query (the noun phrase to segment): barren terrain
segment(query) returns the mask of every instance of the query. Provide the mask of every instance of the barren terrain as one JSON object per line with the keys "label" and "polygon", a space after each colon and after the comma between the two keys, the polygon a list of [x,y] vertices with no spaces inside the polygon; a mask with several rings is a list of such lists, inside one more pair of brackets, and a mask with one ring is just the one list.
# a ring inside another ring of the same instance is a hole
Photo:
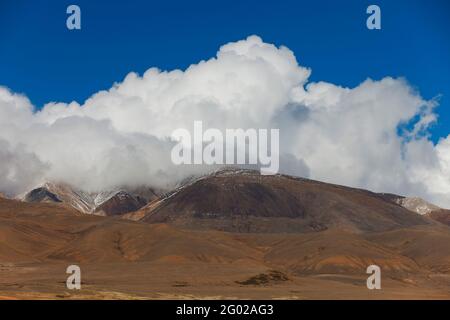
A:
{"label": "barren terrain", "polygon": [[[197,181],[153,202],[133,214],[108,217],[84,214],[62,203],[30,203],[0,198],[0,299],[9,299],[266,299],[450,299],[450,230],[447,225],[407,210],[379,195],[367,191],[284,177],[259,177],[249,174],[237,177],[219,174]],[[372,264],[380,265],[382,272],[382,290],[368,290],[366,286],[366,267]],[[82,273],[82,290],[66,289],[66,267],[73,264],[79,265]]]}

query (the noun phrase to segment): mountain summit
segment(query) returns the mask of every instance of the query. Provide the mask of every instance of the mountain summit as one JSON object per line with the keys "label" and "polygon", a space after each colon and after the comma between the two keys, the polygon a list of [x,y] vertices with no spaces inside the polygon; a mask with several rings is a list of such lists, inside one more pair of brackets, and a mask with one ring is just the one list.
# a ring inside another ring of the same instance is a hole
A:
{"label": "mountain summit", "polygon": [[94,193],[90,193],[82,191],[65,184],[59,184],[47,182],[20,197],[20,200],[33,203],[52,202],[59,202],[74,208],[83,213],[108,216],[113,215],[118,215],[138,210],[149,202],[157,197],[153,189],[144,187],[131,189],[119,188],[118,189]]}
{"label": "mountain summit", "polygon": [[400,205],[385,199],[382,195],[364,190],[346,187],[300,178],[283,175],[260,175],[258,171],[244,170],[232,170],[226,169],[200,178],[180,187],[143,207],[138,213],[129,215],[131,219],[152,223],[168,223],[187,228],[198,229],[213,229],[232,232],[308,232],[321,231],[333,228],[352,231],[383,231],[412,226],[429,224],[431,221],[404,208]]}

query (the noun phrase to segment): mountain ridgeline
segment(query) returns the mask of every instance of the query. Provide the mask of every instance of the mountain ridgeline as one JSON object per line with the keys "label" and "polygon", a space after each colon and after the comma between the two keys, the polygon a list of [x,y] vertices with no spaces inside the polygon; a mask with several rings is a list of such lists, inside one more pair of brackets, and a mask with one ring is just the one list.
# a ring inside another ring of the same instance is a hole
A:
{"label": "mountain ridgeline", "polygon": [[60,203],[74,208],[82,213],[106,216],[111,216],[120,215],[138,210],[152,200],[156,199],[158,196],[153,189],[149,187],[131,188],[118,188],[114,190],[109,190],[95,193],[91,193],[76,189],[66,184],[46,183],[34,189],[19,198],[24,202],[35,203]]}
{"label": "mountain ridgeline", "polygon": [[282,175],[261,175],[255,171],[222,170],[199,179],[178,189],[140,209],[138,213],[129,215],[130,218],[150,223],[168,223],[189,229],[212,229],[231,232],[306,232],[323,231],[331,228],[359,232],[374,232],[433,223],[428,219],[416,214],[379,194],[367,191]]}
{"label": "mountain ridgeline", "polygon": [[258,171],[227,168],[196,178],[186,179],[184,184],[172,190],[157,193],[151,187],[125,188],[97,193],[89,193],[74,189],[67,185],[47,183],[22,196],[23,201],[36,203],[45,202],[63,203],[84,213],[109,216],[119,216],[123,218],[148,223],[168,223],[182,228],[204,230],[210,229],[230,232],[261,233],[285,232],[290,233],[316,232],[335,228],[355,232],[378,232],[413,226],[432,224],[434,220],[446,224],[449,220],[447,211],[417,198],[407,198],[397,195],[376,193],[365,190],[352,188],[301,178],[284,175],[261,175]]}

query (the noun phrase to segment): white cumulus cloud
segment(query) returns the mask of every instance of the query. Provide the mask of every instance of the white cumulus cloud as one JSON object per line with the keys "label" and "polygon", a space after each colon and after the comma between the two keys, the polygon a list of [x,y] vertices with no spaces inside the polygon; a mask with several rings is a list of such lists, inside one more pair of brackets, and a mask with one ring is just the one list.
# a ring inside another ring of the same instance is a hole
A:
{"label": "white cumulus cloud", "polygon": [[192,65],[185,70],[162,71],[152,67],[141,76],[131,71],[122,82],[114,84],[109,90],[97,92],[83,103],[49,103],[37,111],[25,96],[13,93],[5,87],[0,88],[0,192],[16,194],[47,180],[65,182],[88,191],[107,189],[117,186],[146,184],[161,187],[170,185],[190,174],[208,169],[191,166],[175,167],[170,160],[170,151],[174,143],[170,139],[172,132],[179,128],[193,129],[194,120],[202,120],[205,127],[224,129],[229,128],[280,128],[281,172],[378,191],[421,196],[442,206],[450,207],[450,137],[443,137],[435,146],[429,139],[427,129],[438,119],[433,110],[437,102],[424,100],[404,79],[387,77],[378,81],[367,79],[355,88],[347,88],[327,82],[309,83],[310,69],[300,65],[292,51],[287,48],[265,43],[258,36],[251,36],[244,40],[228,43],[220,48],[216,56]]}

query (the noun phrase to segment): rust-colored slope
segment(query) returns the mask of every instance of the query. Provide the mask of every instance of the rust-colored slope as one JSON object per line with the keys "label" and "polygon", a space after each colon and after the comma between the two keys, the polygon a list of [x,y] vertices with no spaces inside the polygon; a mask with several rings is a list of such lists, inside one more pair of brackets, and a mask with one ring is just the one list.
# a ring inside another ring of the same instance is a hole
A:
{"label": "rust-colored slope", "polygon": [[445,209],[441,209],[439,210],[431,211],[431,212],[427,214],[427,216],[434,220],[439,222],[448,226],[450,226],[450,210]]}
{"label": "rust-colored slope", "polygon": [[59,205],[49,204],[33,204],[1,199],[0,204],[0,260],[4,262],[45,261],[102,262],[136,261],[177,260],[229,262],[255,259],[258,251],[244,246],[228,235],[216,232],[190,232],[176,229],[167,225],[149,225],[118,219],[81,214]]}
{"label": "rust-colored slope", "polygon": [[33,204],[0,199],[0,266],[3,271],[0,281],[0,292],[5,289],[9,297],[26,290],[23,294],[39,296],[41,288],[46,288],[43,292],[64,292],[65,266],[75,263],[82,266],[86,281],[84,286],[93,292],[109,291],[135,293],[137,289],[146,294],[153,293],[156,284],[160,292],[201,292],[202,297],[213,293],[222,297],[247,292],[251,297],[270,298],[276,291],[278,296],[294,292],[303,292],[305,281],[315,283],[307,294],[318,297],[320,292],[345,289],[346,297],[356,297],[365,291],[366,267],[373,263],[381,267],[383,276],[383,286],[387,284],[396,290],[383,292],[424,297],[431,293],[446,297],[442,281],[450,271],[450,232],[448,227],[437,223],[411,226],[380,232],[366,232],[340,229],[336,226],[323,231],[292,233],[232,233],[209,230],[204,231],[180,229],[170,224],[152,224],[129,221],[112,217],[102,217],[82,214],[58,204]]}

